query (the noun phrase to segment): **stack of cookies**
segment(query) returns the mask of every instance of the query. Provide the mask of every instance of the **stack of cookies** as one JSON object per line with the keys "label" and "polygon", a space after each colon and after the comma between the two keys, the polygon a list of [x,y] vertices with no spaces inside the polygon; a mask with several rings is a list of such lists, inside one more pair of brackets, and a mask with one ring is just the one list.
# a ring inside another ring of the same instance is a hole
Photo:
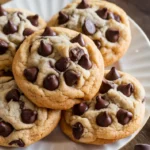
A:
{"label": "stack of cookies", "polygon": [[101,145],[114,142],[130,135],[141,128],[145,110],[144,97],[145,99],[145,92],[143,86],[133,77],[126,73],[118,71],[113,67],[109,70],[104,70],[105,67],[112,65],[120,59],[125,53],[130,45],[131,37],[130,27],[128,18],[125,12],[117,6],[109,2],[96,0],[77,0],[64,8],[57,14],[53,16],[51,20],[47,24],[42,18],[35,14],[26,10],[18,9],[4,9],[0,6],[0,145],[12,147],[22,147],[27,146],[41,139],[52,132],[59,122],[62,130],[66,135],[74,141],[89,144]]}

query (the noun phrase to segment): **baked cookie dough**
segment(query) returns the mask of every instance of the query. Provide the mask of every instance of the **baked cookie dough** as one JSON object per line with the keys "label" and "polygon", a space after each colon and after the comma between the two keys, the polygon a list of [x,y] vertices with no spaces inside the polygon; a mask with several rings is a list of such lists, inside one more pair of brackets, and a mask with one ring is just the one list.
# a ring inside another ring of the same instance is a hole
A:
{"label": "baked cookie dough", "polygon": [[9,8],[3,9],[0,5],[0,69],[2,69],[11,68],[12,62],[15,54],[20,45],[27,36],[40,29],[45,27],[46,26],[46,22],[40,17],[38,15],[26,10],[21,9]]}
{"label": "baked cookie dough", "polygon": [[98,145],[102,144],[111,143],[115,141],[126,137],[130,135],[140,128],[142,125],[143,117],[144,119],[145,106],[144,102],[145,92],[141,84],[133,77],[127,73],[119,72],[113,67],[110,71],[105,71],[105,77],[99,91],[96,95],[91,102],[84,102],[75,105],[72,109],[64,111],[62,116],[61,123],[61,127],[62,131],[74,141],[89,144],[94,144]]}
{"label": "baked cookie dough", "polygon": [[86,36],[74,31],[68,29],[56,27],[51,28],[47,27],[45,29],[37,32],[26,39],[17,52],[13,64],[13,70],[15,79],[17,84],[20,88],[30,100],[38,106],[43,107],[54,109],[67,109],[71,108],[74,104],[79,103],[81,98],[85,100],[91,100],[98,91],[102,81],[104,73],[104,66],[102,57],[99,51],[91,39]]}
{"label": "baked cookie dough", "polygon": [[100,51],[104,59],[104,62],[105,66],[109,66],[120,59],[125,53],[127,50],[130,44],[131,40],[131,34],[129,22],[127,14],[120,8],[114,4],[105,1],[91,0],[84,0],[80,1],[78,0],[68,5],[57,14],[52,17],[48,24],[50,26],[58,26],[68,28],[82,33],[89,36],[95,43]]}
{"label": "baked cookie dough", "polygon": [[1,146],[14,147],[24,147],[36,142],[49,134],[50,134],[57,125],[60,119],[61,113],[61,111],[57,110],[52,110],[44,108],[39,108],[32,103],[28,99],[20,90],[17,86],[13,78],[10,73],[11,72],[0,71],[0,144]]}

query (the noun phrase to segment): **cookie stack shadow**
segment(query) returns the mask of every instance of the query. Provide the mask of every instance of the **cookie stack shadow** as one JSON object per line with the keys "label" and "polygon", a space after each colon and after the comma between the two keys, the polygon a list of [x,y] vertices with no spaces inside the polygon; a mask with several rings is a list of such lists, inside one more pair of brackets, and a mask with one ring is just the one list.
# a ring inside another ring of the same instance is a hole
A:
{"label": "cookie stack shadow", "polygon": [[105,67],[112,65],[120,59],[126,53],[131,41],[131,34],[129,22],[127,14],[120,8],[114,4],[105,1],[91,0],[76,0],[68,5],[57,14],[52,17],[48,24],[39,16],[26,10],[18,9],[4,9],[0,6],[0,28],[1,32],[0,37],[0,145],[11,147],[24,147],[36,142],[51,133],[60,121],[60,126],[62,130],[69,138],[75,142],[98,145],[106,144],[115,142],[130,135],[142,127],[145,110],[145,105],[144,100],[145,96],[145,92],[143,87],[137,79],[126,73],[119,71],[114,67],[109,70],[105,70]]}

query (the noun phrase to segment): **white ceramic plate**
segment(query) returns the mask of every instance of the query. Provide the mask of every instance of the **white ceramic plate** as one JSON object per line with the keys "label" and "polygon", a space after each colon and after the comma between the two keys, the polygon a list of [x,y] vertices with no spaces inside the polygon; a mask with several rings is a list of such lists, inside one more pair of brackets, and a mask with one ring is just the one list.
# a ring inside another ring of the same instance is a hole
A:
{"label": "white ceramic plate", "polygon": [[[144,33],[136,23],[131,19],[130,19],[132,34],[132,42],[130,47],[126,55],[121,59],[117,65],[117,67],[118,65],[120,70],[127,72],[131,74],[140,80],[144,86],[146,91],[146,112],[143,125],[144,127],[144,125],[148,119],[150,114],[150,43],[148,39]],[[117,150],[124,146],[125,145],[135,137],[135,136],[138,132],[127,138],[121,140],[112,144],[108,144],[103,146],[95,146],[91,145],[79,144],[75,143],[70,140],[64,135],[63,135],[60,130],[58,126],[49,136],[38,142],[26,148],[20,148],[17,150]],[[51,16],[57,12],[62,8],[68,3],[72,0],[14,0],[4,5],[4,7],[21,8],[25,8],[37,13],[37,14],[41,15],[44,19],[48,21]],[[0,150],[7,150],[10,148],[4,148],[0,147]],[[16,149],[11,149],[13,150],[17,149],[15,148]]]}

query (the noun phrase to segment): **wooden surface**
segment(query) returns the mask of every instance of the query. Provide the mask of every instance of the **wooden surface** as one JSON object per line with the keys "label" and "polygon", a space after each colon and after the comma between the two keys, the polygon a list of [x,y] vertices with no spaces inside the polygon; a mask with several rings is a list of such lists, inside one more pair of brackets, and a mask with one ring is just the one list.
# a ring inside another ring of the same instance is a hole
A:
{"label": "wooden surface", "polygon": [[[150,39],[150,0],[107,0],[114,3],[115,3],[120,6],[127,12],[129,16],[135,20],[142,28]],[[120,150],[134,150],[134,145],[140,143],[145,143],[150,144],[150,118],[149,120],[145,126],[139,134],[128,144],[123,148]],[[0,0],[0,4],[2,4],[11,0]]]}

